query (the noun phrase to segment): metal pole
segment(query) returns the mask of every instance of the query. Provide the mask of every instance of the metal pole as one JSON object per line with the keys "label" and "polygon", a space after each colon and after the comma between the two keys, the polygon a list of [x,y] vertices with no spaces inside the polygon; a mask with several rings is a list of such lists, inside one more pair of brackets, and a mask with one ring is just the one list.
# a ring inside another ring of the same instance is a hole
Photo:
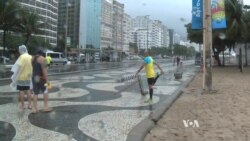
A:
{"label": "metal pole", "polygon": [[204,44],[203,53],[203,64],[204,69],[203,76],[203,88],[204,90],[209,92],[209,94],[212,90],[212,67],[211,62],[212,58],[211,54],[212,42],[212,36],[211,19],[211,0],[204,0],[203,7],[204,7],[203,16],[203,46]]}
{"label": "metal pole", "polygon": [[68,1],[66,4],[66,16],[65,29],[65,56],[67,59],[67,36],[68,22]]}
{"label": "metal pole", "polygon": [[147,46],[146,51],[148,51],[148,27],[149,29],[148,24],[149,19],[148,16],[150,15],[147,15]]}

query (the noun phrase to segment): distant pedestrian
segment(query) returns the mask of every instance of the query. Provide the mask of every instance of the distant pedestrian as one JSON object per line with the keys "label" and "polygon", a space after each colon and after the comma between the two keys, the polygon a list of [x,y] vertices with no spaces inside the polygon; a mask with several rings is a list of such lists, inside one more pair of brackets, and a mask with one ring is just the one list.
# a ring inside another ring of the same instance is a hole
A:
{"label": "distant pedestrian", "polygon": [[32,61],[33,69],[33,73],[32,77],[33,87],[34,95],[33,100],[34,108],[32,113],[36,113],[38,112],[38,108],[37,104],[38,94],[43,94],[44,102],[43,111],[46,112],[52,111],[52,108],[49,108],[48,105],[48,89],[46,88],[46,84],[47,86],[49,85],[47,69],[46,68],[46,60],[43,56],[42,57],[43,53],[42,49],[39,49],[36,56],[34,57]]}
{"label": "distant pedestrian", "polygon": [[47,54],[46,59],[47,68],[49,68],[51,64],[52,59],[50,55],[48,55]]}
{"label": "distant pedestrian", "polygon": [[19,57],[13,66],[11,70],[13,73],[12,78],[11,76],[12,81],[11,86],[13,88],[17,87],[16,88],[19,92],[19,99],[20,103],[19,108],[23,110],[25,108],[24,103],[24,98],[25,94],[27,94],[28,100],[28,109],[31,109],[32,107],[31,102],[31,94],[32,84],[31,80],[32,74],[32,65],[31,60],[32,62],[32,56],[28,54],[28,53],[27,49],[25,45],[21,45],[20,47],[19,45],[19,51],[20,55]]}
{"label": "distant pedestrian", "polygon": [[177,63],[177,67],[179,67],[180,63],[180,57],[177,57],[176,59]]}
{"label": "distant pedestrian", "polygon": [[146,74],[147,78],[148,85],[150,97],[149,99],[144,102],[148,103],[152,103],[153,101],[153,87],[160,75],[160,74],[155,75],[154,65],[155,65],[161,70],[161,74],[163,74],[164,73],[162,69],[159,64],[157,64],[149,54],[148,52],[145,52],[144,55],[145,56],[143,65],[140,68],[137,72],[137,74],[145,67]]}

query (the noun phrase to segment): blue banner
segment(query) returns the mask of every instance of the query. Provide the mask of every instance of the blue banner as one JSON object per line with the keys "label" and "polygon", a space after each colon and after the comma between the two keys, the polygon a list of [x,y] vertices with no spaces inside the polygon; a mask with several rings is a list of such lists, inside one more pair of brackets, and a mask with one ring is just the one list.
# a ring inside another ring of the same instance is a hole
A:
{"label": "blue banner", "polygon": [[226,27],[226,22],[225,9],[224,0],[212,0],[211,5],[212,21],[212,27],[213,29],[217,29],[226,28],[227,26]]}
{"label": "blue banner", "polygon": [[203,0],[192,0],[192,29],[202,29],[203,27]]}

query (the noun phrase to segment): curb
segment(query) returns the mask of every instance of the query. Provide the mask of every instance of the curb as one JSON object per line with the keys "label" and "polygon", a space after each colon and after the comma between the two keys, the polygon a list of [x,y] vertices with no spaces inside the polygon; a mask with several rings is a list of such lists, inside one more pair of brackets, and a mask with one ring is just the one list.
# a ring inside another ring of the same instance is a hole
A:
{"label": "curb", "polygon": [[181,87],[172,94],[172,96],[167,99],[155,110],[145,119],[142,121],[131,130],[128,135],[127,140],[128,141],[144,141],[144,139],[151,129],[153,129],[164,114],[172,105],[182,93],[183,88],[184,88],[188,87],[198,73],[195,70],[195,74],[185,82],[184,83]]}

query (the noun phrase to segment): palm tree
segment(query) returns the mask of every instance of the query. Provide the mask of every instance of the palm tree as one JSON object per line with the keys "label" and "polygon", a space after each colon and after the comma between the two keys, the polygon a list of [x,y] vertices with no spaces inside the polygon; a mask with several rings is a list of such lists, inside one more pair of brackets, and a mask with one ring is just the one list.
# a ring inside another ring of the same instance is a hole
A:
{"label": "palm tree", "polygon": [[[231,41],[231,45],[234,49],[234,47],[237,42],[239,43],[243,43],[244,39],[243,37],[244,33],[246,30],[246,25],[243,19],[243,7],[239,2],[238,0],[228,0],[225,2],[226,6],[226,16],[228,28],[226,32],[228,42],[229,41]],[[241,70],[242,71],[241,65],[241,61],[239,61],[239,67]],[[239,57],[242,58],[242,54],[240,53]],[[239,51],[242,52],[241,48],[240,47]],[[241,60],[240,58],[239,60]]]}
{"label": "palm tree", "polygon": [[227,39],[234,42],[234,43],[238,42],[242,42],[243,33],[246,29],[245,23],[243,19],[243,10],[242,5],[237,1],[239,0],[226,0],[225,3],[225,8],[227,24],[228,27],[226,31],[227,37]]}
{"label": "palm tree", "polygon": [[6,34],[18,24],[17,20],[21,19],[20,18],[19,12],[20,8],[16,0],[1,0],[0,5],[0,29],[3,30],[3,44],[4,50],[3,48],[3,53],[5,56],[6,44]]}
{"label": "palm tree", "polygon": [[248,60],[247,51],[247,46],[249,42],[250,44],[250,7],[249,5],[245,5],[244,8],[244,10],[243,17],[246,24],[246,31],[244,33],[243,38],[244,36],[245,46],[245,53],[246,51],[245,59],[245,63],[246,61],[245,66],[249,65],[248,64]]}
{"label": "palm tree", "polygon": [[45,23],[40,22],[39,20],[39,16],[35,13],[32,13],[24,10],[20,13],[22,13],[22,17],[21,22],[19,26],[21,31],[24,35],[26,39],[24,43],[26,45],[28,42],[33,33],[41,33],[40,27],[41,29],[42,25],[43,27]]}

